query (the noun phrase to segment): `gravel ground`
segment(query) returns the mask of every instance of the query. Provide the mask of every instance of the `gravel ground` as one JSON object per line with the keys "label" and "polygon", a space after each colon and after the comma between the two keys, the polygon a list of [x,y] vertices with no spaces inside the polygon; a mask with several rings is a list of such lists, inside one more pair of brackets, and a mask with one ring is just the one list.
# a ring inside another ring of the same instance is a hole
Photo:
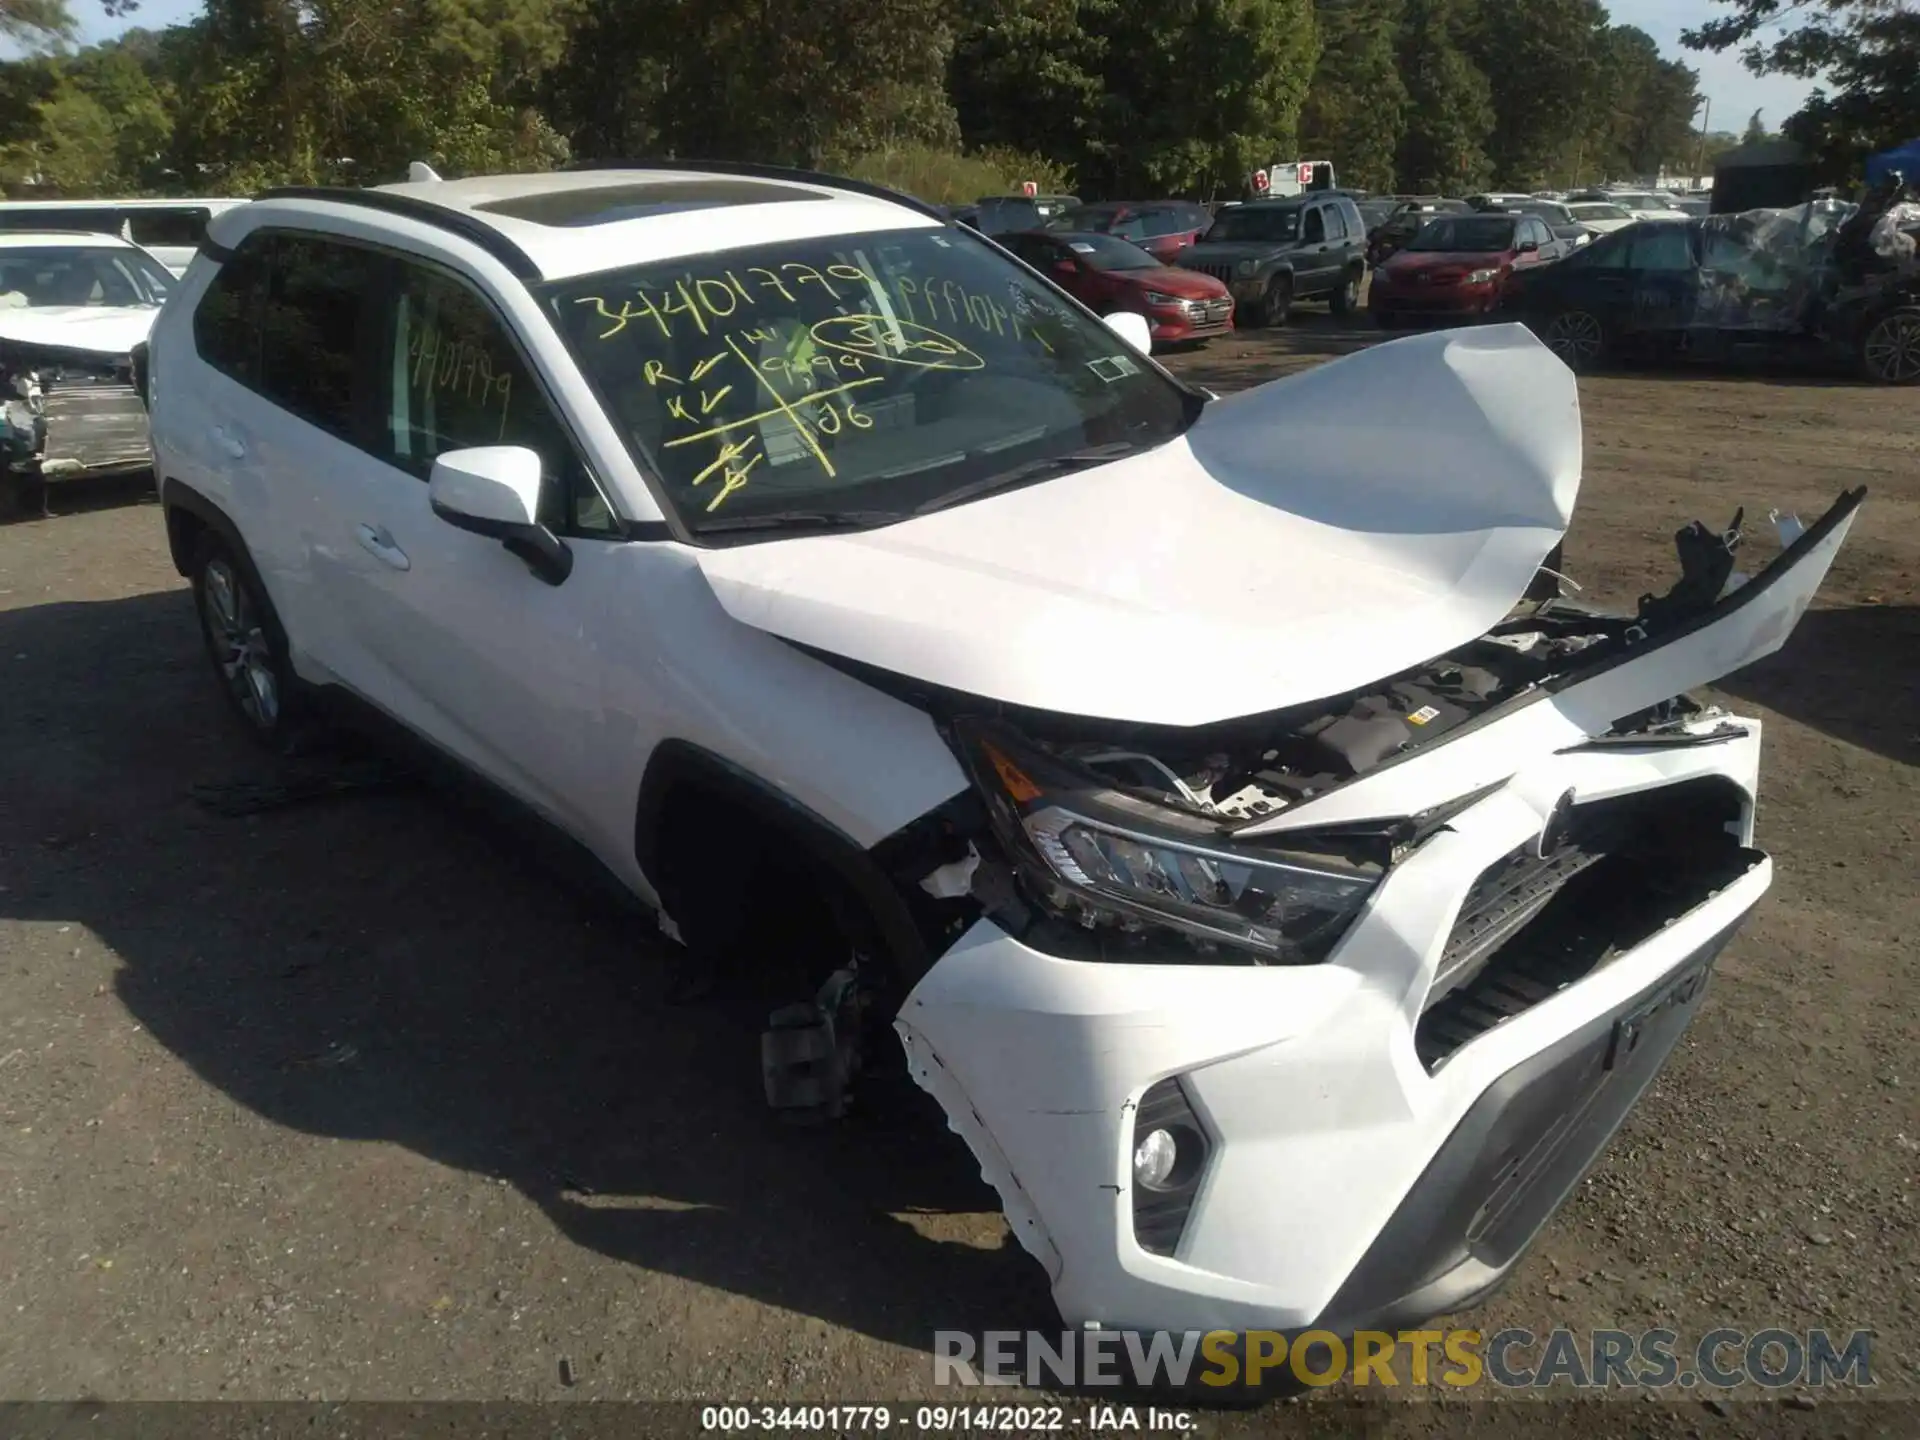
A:
{"label": "gravel ground", "polygon": [[[229,820],[194,803],[192,786],[265,776],[224,718],[151,499],[136,482],[65,497],[59,518],[0,527],[0,1395],[14,1399],[892,1399],[931,1395],[931,1331],[1053,1324],[1041,1274],[1014,1245],[960,1147],[909,1106],[825,1134],[784,1130],[761,1111],[754,1041],[707,1011],[667,1003],[667,959],[641,926],[529,860],[517,837],[447,797],[404,788]],[[1774,891],[1724,959],[1704,1010],[1664,1077],[1477,1327],[1872,1328],[1881,1392],[1920,1393],[1916,971],[1916,801],[1920,801],[1920,455],[1915,396],[1836,383],[1727,374],[1627,374],[1584,380],[1589,471],[1566,562],[1588,593],[1625,604],[1672,575],[1672,533],[1688,520],[1790,508],[1810,521],[1846,486],[1875,489],[1818,602],[1782,655],[1728,681],[1731,700],[1769,722],[1760,840],[1778,862]],[[1223,391],[1360,348],[1372,335],[1304,312],[1289,331],[1233,338],[1173,363]],[[1609,1407],[1646,1434],[1745,1433],[1801,1416],[1823,1433],[1914,1433],[1915,1410],[1823,1401],[1818,1417],[1718,1403]],[[1370,1406],[1337,1394],[1285,1409],[1380,1434],[1439,1434],[1531,1423],[1460,1403]],[[1278,1424],[1274,1410],[1206,1422],[1230,1430]]]}

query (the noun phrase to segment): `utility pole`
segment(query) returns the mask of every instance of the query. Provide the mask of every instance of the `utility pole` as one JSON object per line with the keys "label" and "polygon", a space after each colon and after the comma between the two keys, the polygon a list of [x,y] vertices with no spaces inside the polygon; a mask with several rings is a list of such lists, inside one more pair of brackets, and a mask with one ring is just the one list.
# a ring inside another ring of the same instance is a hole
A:
{"label": "utility pole", "polygon": [[1704,149],[1706,144],[1711,111],[1711,96],[1704,98],[1704,113],[1702,118],[1693,179],[1697,181],[1703,173],[1704,165]]}

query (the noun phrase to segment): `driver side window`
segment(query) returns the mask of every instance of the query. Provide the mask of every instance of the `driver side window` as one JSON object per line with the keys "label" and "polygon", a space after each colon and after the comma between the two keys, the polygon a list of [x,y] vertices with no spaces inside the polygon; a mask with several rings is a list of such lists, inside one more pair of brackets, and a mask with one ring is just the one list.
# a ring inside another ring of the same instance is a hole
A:
{"label": "driver side window", "polygon": [[424,266],[401,261],[392,294],[381,447],[393,464],[425,480],[437,455],[457,449],[504,445],[523,446],[538,452],[544,465],[539,520],[560,532],[606,535],[618,532],[613,516],[593,485],[568,436],[491,307],[460,283]]}

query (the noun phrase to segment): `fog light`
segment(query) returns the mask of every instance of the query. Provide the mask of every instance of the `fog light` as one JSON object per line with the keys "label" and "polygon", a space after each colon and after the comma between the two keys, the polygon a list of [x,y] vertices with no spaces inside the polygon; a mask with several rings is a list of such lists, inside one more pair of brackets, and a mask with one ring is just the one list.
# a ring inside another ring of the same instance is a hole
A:
{"label": "fog light", "polygon": [[1210,1139],[1176,1078],[1169,1077],[1148,1088],[1135,1112],[1132,1153],[1132,1209],[1136,1239],[1143,1249],[1159,1255],[1174,1256],[1199,1190],[1210,1152]]}
{"label": "fog light", "polygon": [[1137,1183],[1156,1190],[1165,1189],[1175,1170],[1179,1157],[1178,1145],[1172,1133],[1165,1129],[1155,1129],[1136,1145],[1133,1163],[1134,1177]]}

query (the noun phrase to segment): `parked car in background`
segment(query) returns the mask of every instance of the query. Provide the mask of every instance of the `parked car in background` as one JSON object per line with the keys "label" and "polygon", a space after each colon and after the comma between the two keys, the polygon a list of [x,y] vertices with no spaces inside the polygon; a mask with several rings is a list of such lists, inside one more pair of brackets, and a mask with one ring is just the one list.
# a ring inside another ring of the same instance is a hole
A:
{"label": "parked car in background", "polygon": [[11,508],[45,514],[48,485],[146,468],[151,459],[146,413],[136,382],[134,357],[176,279],[155,257],[127,242],[106,234],[0,231],[0,463]]}
{"label": "parked car in background", "polygon": [[1549,264],[1574,248],[1554,238],[1544,221],[1532,216],[1500,213],[1442,217],[1428,222],[1415,238],[1374,271],[1368,306],[1382,329],[1425,320],[1467,320],[1487,316],[1500,309],[1511,278],[1516,272]]}
{"label": "parked car in background", "polygon": [[1595,236],[1609,234],[1635,223],[1636,217],[1624,207],[1608,201],[1569,201],[1566,207],[1574,220]]}
{"label": "parked car in background", "polygon": [[1446,215],[1474,213],[1471,206],[1461,200],[1423,197],[1403,201],[1381,225],[1370,229],[1368,237],[1368,262],[1377,267],[1415,236],[1423,225],[1435,218]]}
{"label": "parked car in background", "polygon": [[1649,192],[1622,191],[1614,193],[1610,198],[1612,203],[1625,209],[1636,219],[1684,219],[1689,217],[1675,207],[1674,202]]}
{"label": "parked car in background", "polygon": [[1196,202],[1176,201],[1106,202],[1076,206],[1049,219],[1044,228],[1057,231],[1108,234],[1134,243],[1168,264],[1209,228],[1215,218],[1205,206]]}
{"label": "parked car in background", "polygon": [[1231,331],[1234,305],[1227,285],[1212,276],[1181,267],[1170,267],[1132,242],[1095,232],[1035,232],[996,236],[1004,246],[1102,316],[1126,310],[1147,317],[1155,344],[1172,344],[1205,340]]}
{"label": "parked car in background", "polygon": [[1489,211],[1508,210],[1522,202],[1530,201],[1533,197],[1529,194],[1521,192],[1489,192],[1471,195],[1466,198],[1467,206],[1477,211]]}
{"label": "parked car in background", "polygon": [[1385,196],[1370,198],[1355,202],[1369,235],[1387,222],[1403,203],[1402,197]]}
{"label": "parked car in background", "polygon": [[1251,202],[1221,214],[1201,240],[1180,257],[1183,266],[1212,276],[1229,287],[1242,322],[1255,326],[1283,324],[1296,301],[1325,298],[1336,315],[1355,310],[1366,273],[1366,238],[1360,213],[1351,199],[1310,194],[1289,199]]}
{"label": "parked car in background", "polygon": [[1782,263],[1783,248],[1760,256],[1732,231],[1706,221],[1644,221],[1595,242],[1565,262],[1519,279],[1509,290],[1508,308],[1569,365],[1579,370],[1629,355],[1713,360],[1747,349],[1836,355],[1869,380],[1887,384],[1920,385],[1920,274],[1894,266],[1875,276],[1840,279],[1822,259],[1810,258],[1810,269]]}
{"label": "parked car in background", "polygon": [[954,216],[985,234],[995,235],[1037,229],[1056,217],[1080,205],[1078,197],[1050,195],[1027,196],[1025,195],[980,197]]}
{"label": "parked car in background", "polygon": [[0,201],[0,230],[55,231],[85,231],[113,235],[147,250],[176,276],[182,275],[204,239],[210,218],[247,201],[233,198],[24,201]]}
{"label": "parked car in background", "polygon": [[1543,221],[1556,238],[1570,248],[1576,248],[1589,242],[1594,234],[1575,218],[1568,206],[1559,202],[1528,198],[1500,208],[1508,212],[1532,216]]}

